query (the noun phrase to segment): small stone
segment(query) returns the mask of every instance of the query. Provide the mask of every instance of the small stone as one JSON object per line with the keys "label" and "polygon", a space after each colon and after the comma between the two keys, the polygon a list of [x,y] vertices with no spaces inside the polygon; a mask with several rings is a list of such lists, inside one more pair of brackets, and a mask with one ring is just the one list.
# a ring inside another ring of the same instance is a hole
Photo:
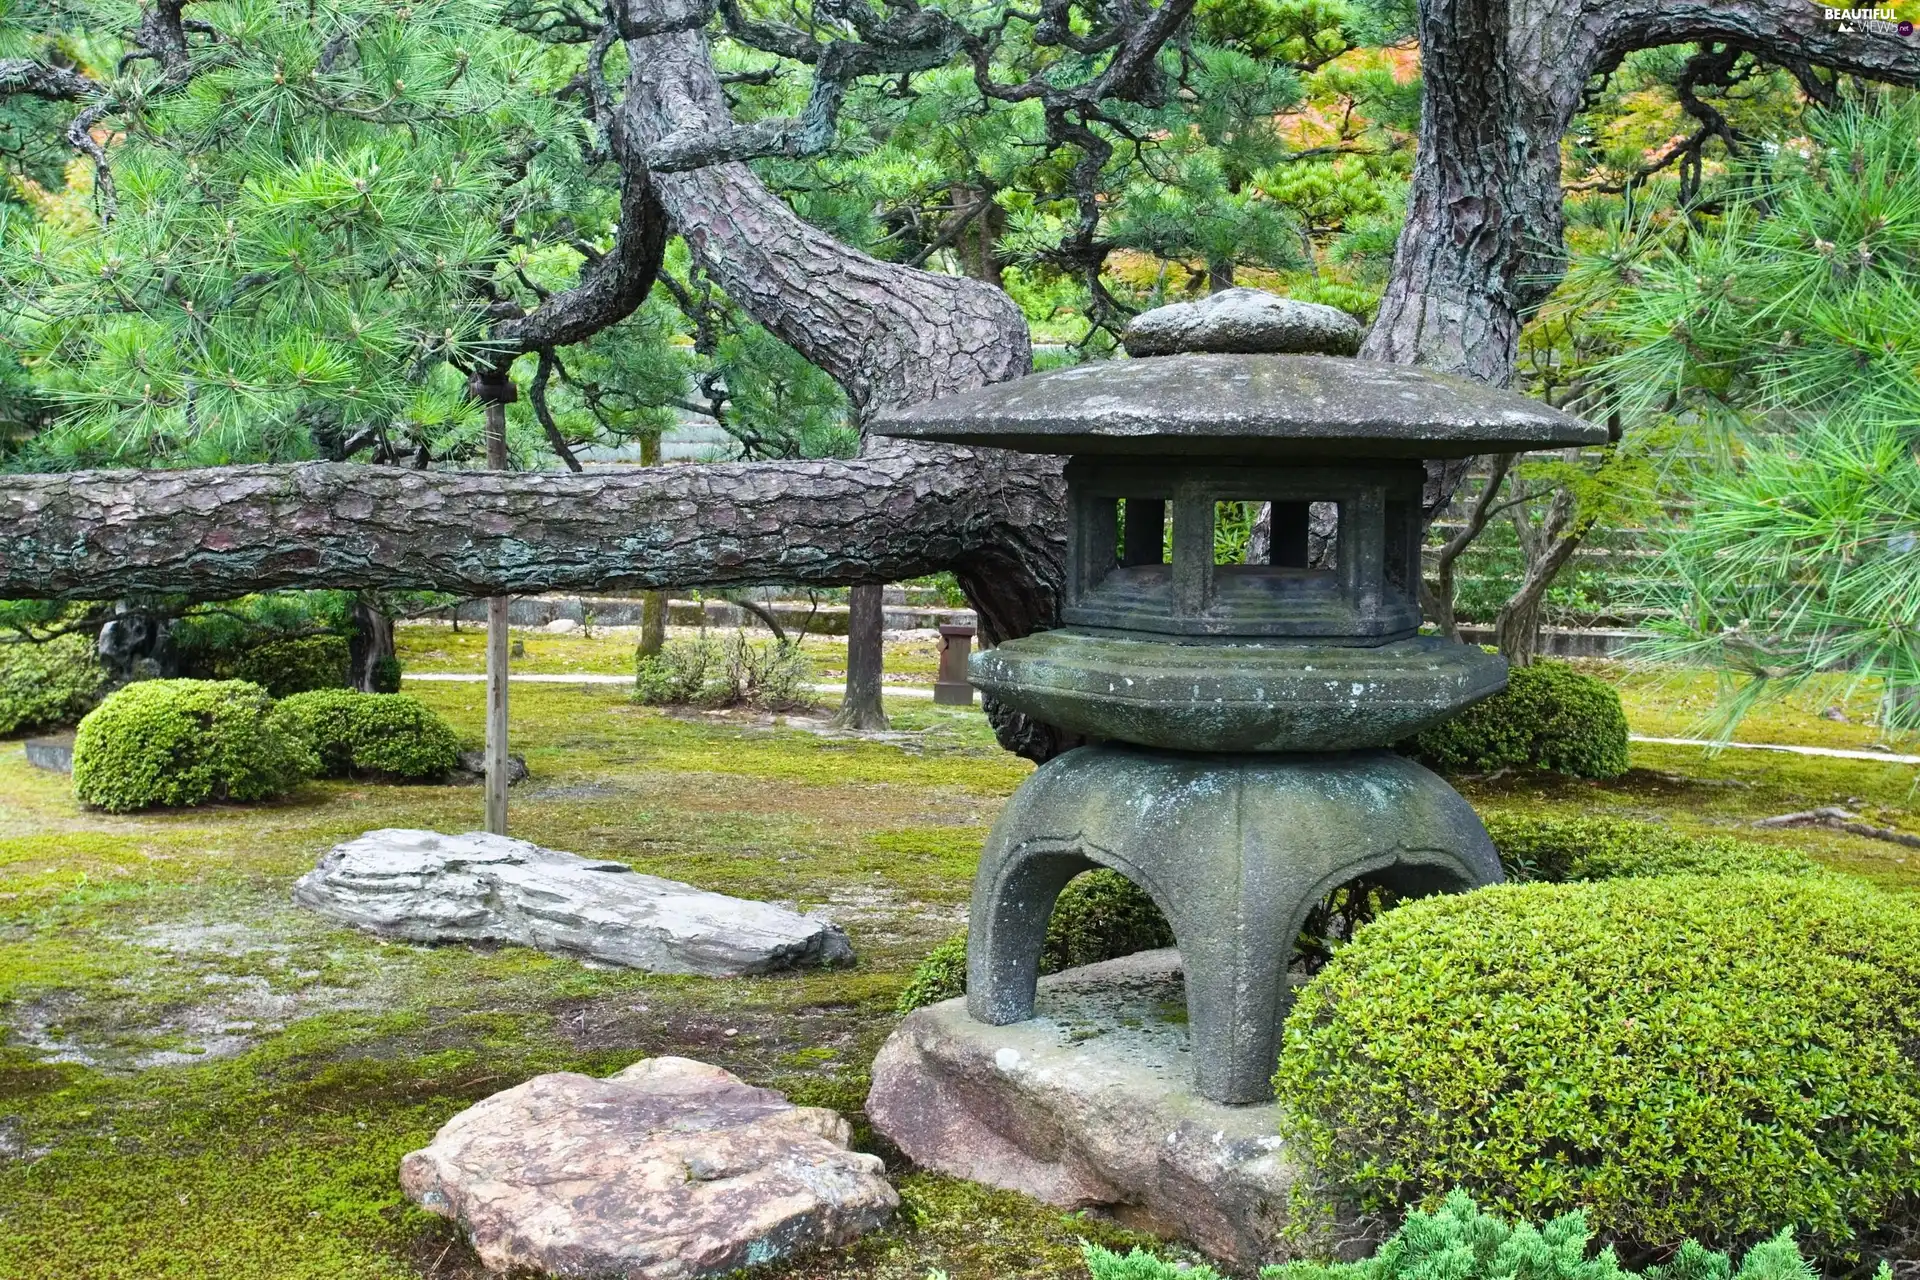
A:
{"label": "small stone", "polygon": [[1850,723],[1849,718],[1841,707],[1835,705],[1827,708],[1822,714],[1823,719],[1839,723]]}
{"label": "small stone", "polygon": [[488,1098],[448,1120],[428,1146],[403,1157],[399,1176],[404,1193],[422,1207],[460,1223],[484,1266],[499,1272],[551,1274],[566,1280],[620,1276],[630,1280],[684,1280],[719,1275],[812,1248],[842,1246],[889,1219],[899,1204],[878,1157],[849,1150],[851,1127],[833,1110],[793,1106],[778,1092],[752,1087],[719,1068],[681,1057],[645,1059],[604,1080],[573,1073],[544,1074]]}
{"label": "small stone", "polygon": [[1278,1137],[1278,1105],[1224,1106],[1200,1098],[1190,1090],[1191,1054],[1184,1019],[1184,988],[1178,952],[1161,949],[1041,978],[1034,1019],[998,1027],[975,1022],[960,998],[915,1011],[896,1028],[875,1059],[866,1111],[874,1126],[923,1168],[1027,1194],[1067,1209],[1101,1208],[1137,1228],[1185,1238],[1214,1256],[1244,1267],[1305,1256],[1363,1257],[1370,1243],[1369,1223],[1319,1223],[1297,1237],[1289,1229],[1290,1191],[1305,1174]]}
{"label": "small stone", "polygon": [[[451,780],[457,785],[476,785],[484,782],[486,770],[485,755],[484,751],[464,751],[459,753],[455,770]],[[508,755],[507,766],[508,786],[514,786],[530,777],[530,770],[523,755],[513,753]]]}
{"label": "small stone", "polygon": [[555,634],[566,634],[580,629],[580,622],[567,618],[556,618],[546,624],[544,631]]}
{"label": "small stone", "polygon": [[622,863],[592,860],[482,831],[453,836],[422,830],[384,829],[335,847],[293,887],[294,902],[385,938],[418,943],[473,942],[511,943],[651,972],[727,976],[852,962],[852,946],[838,926],[769,904],[710,892],[682,883],[634,872]]}
{"label": "small stone", "polygon": [[1364,331],[1356,319],[1335,307],[1290,299],[1252,288],[1232,288],[1193,302],[1177,303],[1149,310],[1132,319],[1121,339],[1130,356],[1145,357],[1185,353],[1292,353],[1352,356],[1358,353]]}

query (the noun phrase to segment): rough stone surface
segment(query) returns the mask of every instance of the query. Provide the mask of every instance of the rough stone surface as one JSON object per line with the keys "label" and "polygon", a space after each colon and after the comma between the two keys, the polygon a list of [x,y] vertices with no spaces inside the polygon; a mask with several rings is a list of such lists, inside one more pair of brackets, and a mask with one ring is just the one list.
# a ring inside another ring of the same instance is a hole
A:
{"label": "rough stone surface", "polygon": [[335,847],[293,887],[294,902],[382,936],[416,943],[500,941],[578,955],[603,963],[657,972],[722,976],[757,973],[804,965],[851,962],[852,947],[838,926],[768,904],[735,898],[632,871],[622,863],[591,860],[502,836],[477,832],[454,836],[419,830],[384,829]]}
{"label": "rough stone surface", "polygon": [[1503,876],[1497,854],[1472,807],[1439,777],[1408,758],[1380,751],[1286,755],[1214,755],[1152,751],[1111,744],[1075,749],[1042,765],[1018,788],[1001,812],[984,847],[971,896],[966,1004],[973,1019],[1000,1026],[1033,1017],[1039,959],[1055,901],[1070,879],[1094,867],[1112,868],[1149,893],[1170,924],[1184,961],[1196,1093],[1235,1106],[1268,1099],[1283,1019],[1292,1001],[1288,979],[1294,944],[1310,909],[1337,886],[1365,874],[1410,897],[1499,882]]}
{"label": "rough stone surface", "polygon": [[24,746],[27,762],[32,766],[54,772],[71,773],[73,766],[74,733],[26,739]]}
{"label": "rough stone surface", "polygon": [[1478,648],[1427,636],[1371,647],[1292,643],[1200,645],[1092,634],[1076,628],[1064,628],[1019,638],[971,656],[971,682],[1003,705],[1091,738],[1191,751],[1330,751],[1391,745],[1443,720],[1506,686],[1506,662]]}
{"label": "rough stone surface", "polygon": [[1483,453],[1605,443],[1606,430],[1511,391],[1415,367],[1316,355],[1256,354],[1186,354],[1152,359],[1098,362],[1062,368],[876,415],[873,430],[880,435],[1005,448],[1037,453],[1335,459],[1460,457]]}
{"label": "rough stone surface", "polygon": [[1186,1238],[1211,1254],[1243,1266],[1287,1260],[1290,1247],[1316,1253],[1348,1236],[1347,1257],[1364,1249],[1363,1233],[1349,1224],[1306,1241],[1284,1241],[1289,1191],[1301,1174],[1278,1138],[1275,1105],[1225,1107],[1195,1096],[1187,1084],[1191,1067],[1178,952],[1147,952],[1042,978],[1034,1019],[998,1028],[972,1020],[959,999],[917,1010],[900,1024],[875,1060],[867,1113],[874,1126],[923,1168],[1022,1192],[1067,1208],[1104,1208],[1141,1227]]}
{"label": "rough stone surface", "polygon": [[1182,302],[1151,309],[1133,318],[1121,338],[1130,356],[1151,357],[1187,352],[1224,353],[1294,353],[1355,356],[1363,341],[1363,328],[1355,318],[1335,307],[1291,299],[1253,288],[1232,288],[1192,302]]}
{"label": "rough stone surface", "polygon": [[720,1068],[678,1057],[646,1059],[604,1080],[567,1072],[543,1075],[488,1098],[449,1120],[427,1147],[404,1156],[399,1175],[404,1192],[422,1207],[460,1223],[484,1265],[501,1272],[550,1274],[569,1279],[680,1280],[717,1275],[814,1247],[842,1245],[889,1219],[899,1203],[877,1157],[850,1151],[848,1122],[829,1109],[791,1106],[778,1092],[752,1087]]}
{"label": "rough stone surface", "polygon": [[[459,753],[455,770],[450,780],[458,785],[479,785],[484,783],[486,770],[485,753],[481,751],[464,751]],[[524,756],[517,753],[508,755],[508,786],[514,786],[530,777],[530,770]]]}

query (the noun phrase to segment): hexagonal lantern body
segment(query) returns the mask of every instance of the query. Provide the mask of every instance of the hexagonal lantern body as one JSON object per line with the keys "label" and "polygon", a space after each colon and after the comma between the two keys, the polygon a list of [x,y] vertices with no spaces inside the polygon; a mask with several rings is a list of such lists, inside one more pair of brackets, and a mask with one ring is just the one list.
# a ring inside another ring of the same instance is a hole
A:
{"label": "hexagonal lantern body", "polygon": [[[1003,705],[1097,740],[1048,762],[1015,793],[990,836],[975,881],[968,956],[968,1011],[995,1025],[1032,1017],[1038,957],[1055,897],[1070,878],[1092,865],[1115,868],[1152,895],[1173,927],[1185,972],[1196,1090],[1213,1101],[1250,1104],[1267,1096],[1289,992],[1291,944],[1315,901],[1358,874],[1414,895],[1499,881],[1499,861],[1476,815],[1444,781],[1410,760],[1381,750],[1505,686],[1505,662],[1476,648],[1418,634],[1422,459],[1602,443],[1605,431],[1509,392],[1405,367],[1315,354],[1180,354],[1059,369],[880,416],[880,435],[1066,455],[1070,541],[1062,626],[974,654],[971,681]],[[1270,503],[1271,550],[1262,563],[1216,564],[1216,524],[1221,502]],[[1333,528],[1315,555],[1315,526]]]}
{"label": "hexagonal lantern body", "polygon": [[[1005,706],[1095,738],[1194,751],[1298,751],[1390,746],[1504,686],[1504,663],[1474,648],[1418,636],[1422,459],[1601,442],[1603,430],[1512,393],[1416,369],[1312,354],[1190,354],[1064,368],[885,415],[875,426],[881,434],[1068,455],[1069,553],[1062,628],[987,649],[973,658],[973,682]],[[1271,549],[1263,564],[1216,564],[1216,521],[1223,502],[1270,503]],[[1315,520],[1335,527],[1325,555],[1310,555]]]}

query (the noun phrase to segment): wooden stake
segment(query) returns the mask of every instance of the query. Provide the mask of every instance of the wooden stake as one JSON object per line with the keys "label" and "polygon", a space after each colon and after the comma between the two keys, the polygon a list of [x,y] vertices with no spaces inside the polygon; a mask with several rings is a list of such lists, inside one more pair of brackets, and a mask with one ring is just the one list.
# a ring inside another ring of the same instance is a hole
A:
{"label": "wooden stake", "polygon": [[[508,683],[509,661],[508,596],[498,596],[488,599],[485,776],[484,788],[485,828],[489,833],[507,835],[507,809],[509,778],[508,751]],[[470,382],[470,390],[486,404],[486,442],[488,469],[507,470],[506,405],[515,398],[515,385],[502,374],[488,379],[476,374]]]}

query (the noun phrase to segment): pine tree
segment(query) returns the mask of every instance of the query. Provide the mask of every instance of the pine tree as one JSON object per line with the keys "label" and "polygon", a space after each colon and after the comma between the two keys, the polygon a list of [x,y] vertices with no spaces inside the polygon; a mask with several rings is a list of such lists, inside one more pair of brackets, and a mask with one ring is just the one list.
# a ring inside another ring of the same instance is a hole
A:
{"label": "pine tree", "polygon": [[1690,519],[1665,530],[1663,550],[1674,580],[1657,591],[1654,657],[1718,664],[1729,676],[1716,727],[1727,735],[1756,703],[1834,671],[1883,684],[1885,727],[1908,733],[1920,726],[1920,469],[1913,452],[1920,439],[1920,100],[1877,99],[1813,117],[1804,141],[1779,147],[1761,178],[1728,204],[1724,218],[1623,268],[1632,285],[1608,319],[1626,349],[1609,368],[1617,393],[1637,416],[1690,422],[1717,465],[1702,467],[1689,483],[1696,503]]}

